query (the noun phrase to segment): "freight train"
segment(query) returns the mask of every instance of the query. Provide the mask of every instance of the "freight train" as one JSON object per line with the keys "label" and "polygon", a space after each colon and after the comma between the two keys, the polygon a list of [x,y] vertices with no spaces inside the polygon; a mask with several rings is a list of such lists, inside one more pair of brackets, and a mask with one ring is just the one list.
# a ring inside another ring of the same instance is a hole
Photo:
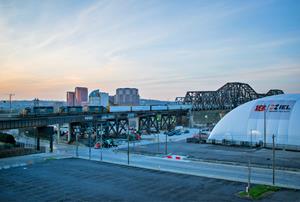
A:
{"label": "freight train", "polygon": [[112,112],[116,113],[121,112],[132,112],[153,111],[157,111],[178,110],[186,110],[191,109],[191,105],[150,105],[148,106],[112,106],[105,108],[107,107],[99,106],[89,106],[85,107],[77,106],[64,106],[57,109],[59,110],[54,110],[54,107],[48,106],[42,106],[30,108],[29,107],[22,110],[20,113],[21,116],[35,116],[56,115],[77,114],[86,114],[105,113]]}

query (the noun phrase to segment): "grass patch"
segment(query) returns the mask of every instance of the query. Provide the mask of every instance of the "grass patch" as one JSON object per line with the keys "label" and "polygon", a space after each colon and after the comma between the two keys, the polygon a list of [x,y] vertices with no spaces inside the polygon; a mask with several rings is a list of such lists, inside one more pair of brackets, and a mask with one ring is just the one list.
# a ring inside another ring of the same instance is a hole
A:
{"label": "grass patch", "polygon": [[279,191],[280,189],[280,188],[272,186],[264,185],[257,185],[251,188],[250,189],[249,193],[248,193],[244,191],[238,193],[239,196],[242,197],[248,197],[252,199],[258,199],[264,196],[266,193]]}
{"label": "grass patch", "polygon": [[44,159],[48,161],[53,160],[57,160],[57,158],[53,157],[47,157],[49,158]]}

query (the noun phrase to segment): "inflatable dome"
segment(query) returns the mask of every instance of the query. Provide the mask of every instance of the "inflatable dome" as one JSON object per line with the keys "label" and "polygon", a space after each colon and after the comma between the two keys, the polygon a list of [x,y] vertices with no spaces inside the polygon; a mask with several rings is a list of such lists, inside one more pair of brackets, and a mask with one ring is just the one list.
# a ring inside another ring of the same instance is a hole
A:
{"label": "inflatable dome", "polygon": [[282,94],[280,95],[270,96],[248,102],[236,108],[227,114],[219,121],[210,134],[209,140],[225,141],[223,140],[232,141],[237,141],[252,142],[252,144],[261,143],[272,144],[272,136],[275,135],[275,141],[276,145],[285,145],[300,146],[300,94]]}

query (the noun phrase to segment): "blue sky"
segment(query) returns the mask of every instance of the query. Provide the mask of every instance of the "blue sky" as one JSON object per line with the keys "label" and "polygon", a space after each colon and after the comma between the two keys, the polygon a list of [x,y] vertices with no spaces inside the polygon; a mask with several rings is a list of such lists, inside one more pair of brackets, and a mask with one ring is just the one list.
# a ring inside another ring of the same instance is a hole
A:
{"label": "blue sky", "polygon": [[65,92],[77,86],[86,86],[91,90],[96,88],[114,94],[116,87],[138,87],[142,97],[169,100],[174,100],[176,96],[183,96],[187,90],[215,90],[227,82],[236,81],[249,83],[256,91],[262,93],[272,88],[279,88],[288,93],[300,93],[300,1],[279,0],[249,1],[175,1],[171,0],[157,1],[110,0],[104,1],[63,1],[59,0],[31,1],[27,0],[9,1],[0,0],[0,98],[5,98],[7,93],[14,92],[16,99],[30,99],[37,97],[44,99],[65,99]]}

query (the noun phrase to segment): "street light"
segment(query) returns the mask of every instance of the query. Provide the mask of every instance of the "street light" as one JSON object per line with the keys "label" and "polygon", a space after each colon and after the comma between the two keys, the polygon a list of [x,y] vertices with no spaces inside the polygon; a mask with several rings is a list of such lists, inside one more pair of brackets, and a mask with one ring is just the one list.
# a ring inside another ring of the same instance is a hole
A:
{"label": "street light", "polygon": [[268,110],[270,105],[268,105],[264,111],[264,142],[263,145],[265,149],[266,146],[266,114]]}
{"label": "street light", "polygon": [[97,138],[100,132],[100,147],[101,145],[100,150],[100,159],[102,162],[103,158],[103,149],[102,151],[103,147],[103,134],[102,127],[102,122],[100,126],[100,131],[98,127],[97,132],[98,130]]}
{"label": "street light", "polygon": [[275,183],[275,136],[273,133],[272,138],[273,148],[272,146],[273,154],[273,159],[272,163],[273,161],[272,165],[273,169],[271,170],[273,171],[272,174],[272,182],[274,187]]}

